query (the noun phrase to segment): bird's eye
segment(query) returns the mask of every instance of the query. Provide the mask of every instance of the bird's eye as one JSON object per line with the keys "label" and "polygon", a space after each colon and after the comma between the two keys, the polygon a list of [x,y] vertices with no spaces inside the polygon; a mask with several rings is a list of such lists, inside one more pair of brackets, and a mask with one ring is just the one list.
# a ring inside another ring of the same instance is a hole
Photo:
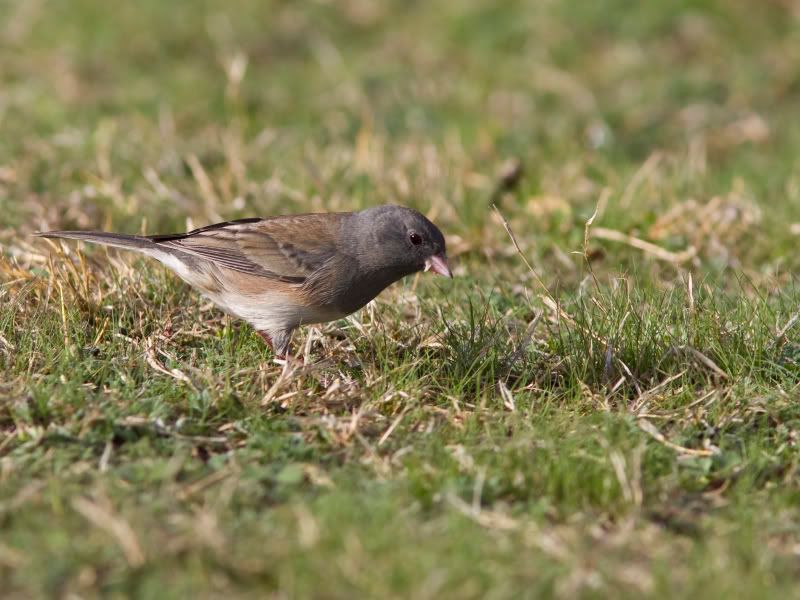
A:
{"label": "bird's eye", "polygon": [[413,245],[418,245],[422,243],[422,237],[418,234],[416,232],[412,232],[408,235],[410,240]]}

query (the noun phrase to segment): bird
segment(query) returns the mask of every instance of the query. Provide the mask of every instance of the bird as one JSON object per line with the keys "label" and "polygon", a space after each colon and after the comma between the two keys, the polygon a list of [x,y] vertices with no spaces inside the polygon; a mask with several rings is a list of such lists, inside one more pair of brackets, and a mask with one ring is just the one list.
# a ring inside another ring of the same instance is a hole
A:
{"label": "bird", "polygon": [[390,285],[406,276],[426,270],[452,279],[447,257],[445,239],[438,227],[418,211],[400,205],[382,205],[354,212],[313,213],[239,219],[205,226],[183,233],[143,236],[100,231],[48,231],[35,233],[39,237],[79,240],[138,252],[161,262],[224,311],[249,323],[271,348],[277,358],[288,358],[292,333],[300,326],[337,320],[359,310]]}

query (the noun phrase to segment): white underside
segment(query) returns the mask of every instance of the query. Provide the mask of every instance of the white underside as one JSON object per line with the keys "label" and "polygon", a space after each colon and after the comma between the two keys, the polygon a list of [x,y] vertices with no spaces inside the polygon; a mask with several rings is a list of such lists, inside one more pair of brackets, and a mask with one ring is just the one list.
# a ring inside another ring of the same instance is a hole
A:
{"label": "white underside", "polygon": [[317,310],[293,303],[285,296],[277,294],[264,294],[259,296],[249,297],[227,293],[219,295],[205,294],[222,309],[245,320],[259,331],[274,332],[290,330],[302,325],[323,322],[337,318],[337,316],[322,314]]}
{"label": "white underside", "polygon": [[154,258],[172,270],[183,279],[193,285],[197,284],[191,280],[195,277],[193,277],[193,272],[181,261],[178,258],[171,254],[157,250],[147,250],[145,253]]}
{"label": "white underside", "polygon": [[294,297],[274,292],[257,295],[247,295],[224,291],[220,293],[210,293],[206,291],[202,281],[208,277],[208,273],[200,273],[190,268],[174,255],[157,250],[148,250],[146,253],[161,262],[172,270],[185,281],[200,291],[224,311],[245,320],[257,330],[267,332],[271,334],[289,331],[301,325],[324,322],[345,316],[327,311],[297,304]]}

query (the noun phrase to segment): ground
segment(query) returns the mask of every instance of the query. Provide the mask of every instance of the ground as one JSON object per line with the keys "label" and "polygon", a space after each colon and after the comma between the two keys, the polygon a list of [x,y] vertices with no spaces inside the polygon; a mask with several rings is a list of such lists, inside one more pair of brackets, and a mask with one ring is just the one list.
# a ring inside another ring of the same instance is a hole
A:
{"label": "ground", "polygon": [[[0,7],[0,577],[4,597],[518,598],[523,597],[788,597],[800,591],[799,439],[800,313],[800,119],[799,3],[789,0],[753,4],[744,0],[541,2],[164,2],[6,0]],[[66,227],[163,234],[230,218],[323,210],[349,210],[391,201],[419,208],[445,231],[456,278],[408,277],[350,319],[298,332],[294,347],[307,366],[285,369],[250,328],[221,314],[157,263],[123,253],[31,237],[35,230]]]}

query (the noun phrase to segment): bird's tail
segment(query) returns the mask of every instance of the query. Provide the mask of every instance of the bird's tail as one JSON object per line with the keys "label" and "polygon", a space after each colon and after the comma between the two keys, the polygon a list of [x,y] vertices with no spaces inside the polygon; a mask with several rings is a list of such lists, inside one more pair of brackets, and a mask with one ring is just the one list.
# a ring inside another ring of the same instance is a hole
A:
{"label": "bird's tail", "polygon": [[71,239],[100,244],[123,249],[136,251],[159,261],[172,270],[180,277],[192,285],[199,285],[197,269],[193,268],[194,262],[192,258],[181,252],[158,243],[156,237],[140,236],[98,231],[50,231],[34,233],[38,237]]}
{"label": "bird's tail", "polygon": [[47,238],[57,238],[72,239],[101,244],[114,247],[143,252],[148,254],[155,249],[155,243],[148,237],[96,231],[50,231],[46,232],[39,232],[34,235]]}

